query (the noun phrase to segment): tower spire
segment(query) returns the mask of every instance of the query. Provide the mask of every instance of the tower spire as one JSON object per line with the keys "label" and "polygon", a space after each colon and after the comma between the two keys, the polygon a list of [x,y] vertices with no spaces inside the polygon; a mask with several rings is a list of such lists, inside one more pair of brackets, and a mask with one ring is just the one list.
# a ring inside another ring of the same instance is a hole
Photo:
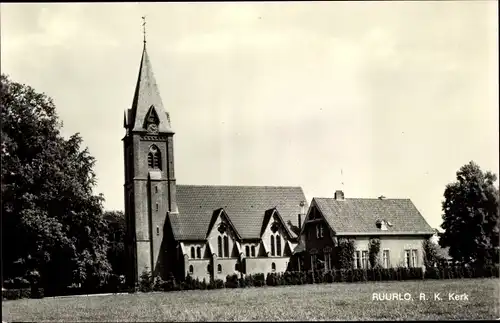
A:
{"label": "tower spire", "polygon": [[143,24],[142,22],[143,30],[143,41],[145,47],[146,44],[146,16],[142,16]]}

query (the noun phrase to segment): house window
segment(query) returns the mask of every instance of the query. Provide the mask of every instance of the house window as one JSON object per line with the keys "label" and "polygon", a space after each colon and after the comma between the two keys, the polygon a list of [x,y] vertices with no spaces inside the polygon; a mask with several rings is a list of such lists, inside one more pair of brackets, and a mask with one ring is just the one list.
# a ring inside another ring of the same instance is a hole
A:
{"label": "house window", "polygon": [[201,247],[197,247],[197,258],[201,259],[202,258],[201,255]]}
{"label": "house window", "polygon": [[194,271],[193,265],[190,265],[189,268],[189,272],[191,275]]}
{"label": "house window", "polygon": [[362,268],[367,269],[368,267],[368,251],[362,251]]}
{"label": "house window", "polygon": [[311,255],[311,270],[313,270],[314,271],[316,267],[316,255]]}
{"label": "house window", "polygon": [[160,230],[158,225],[156,228],[157,237],[160,233]]}
{"label": "house window", "polygon": [[224,236],[224,257],[230,257],[229,252],[229,246],[228,237],[226,236]]}
{"label": "house window", "polygon": [[281,239],[279,235],[277,235],[276,238],[276,247],[277,255],[280,256],[281,256]]}
{"label": "house window", "polygon": [[251,246],[251,256],[254,257],[255,257],[256,253],[255,252],[255,246]]}
{"label": "house window", "polygon": [[324,236],[324,228],[322,224],[318,224],[317,227],[318,225],[318,238],[323,238]]}
{"label": "house window", "polygon": [[275,243],[274,245],[275,241],[274,236],[271,235],[270,239],[271,249],[271,256],[275,256]]}
{"label": "house window", "polygon": [[246,257],[250,257],[250,250],[249,246],[246,246],[245,249]]}
{"label": "house window", "polygon": [[354,269],[361,268],[361,262],[360,255],[360,251],[355,251],[354,256]]}
{"label": "house window", "polygon": [[222,267],[220,263],[219,265],[218,263],[217,268],[218,273],[221,273],[222,271]]}
{"label": "house window", "polygon": [[223,256],[222,240],[222,238],[220,235],[218,238],[218,257],[222,258]]}
{"label": "house window", "polygon": [[194,259],[195,257],[195,248],[193,247],[191,247],[191,258]]}
{"label": "house window", "polygon": [[329,253],[325,253],[325,271],[327,271],[331,270],[331,254]]}
{"label": "house window", "polygon": [[316,238],[319,239],[320,237],[320,226],[318,223],[316,226]]}
{"label": "house window", "polygon": [[409,268],[410,266],[411,268],[410,257],[410,250],[405,250],[405,266]]}
{"label": "house window", "polygon": [[413,249],[415,250],[411,250],[411,261],[412,267],[417,267],[417,250]]}
{"label": "house window", "polygon": [[156,145],[152,145],[149,150],[148,157],[148,167],[154,169],[161,169],[161,155],[160,151]]}
{"label": "house window", "polygon": [[276,270],[276,265],[273,261],[271,268],[272,266],[272,271],[275,272]]}
{"label": "house window", "polygon": [[156,203],[155,206],[156,212],[160,211],[159,210],[159,203]]}
{"label": "house window", "polygon": [[158,186],[155,186],[155,193],[158,193]]}
{"label": "house window", "polygon": [[390,267],[389,256],[389,250],[383,250],[383,262],[384,268],[388,268]]}

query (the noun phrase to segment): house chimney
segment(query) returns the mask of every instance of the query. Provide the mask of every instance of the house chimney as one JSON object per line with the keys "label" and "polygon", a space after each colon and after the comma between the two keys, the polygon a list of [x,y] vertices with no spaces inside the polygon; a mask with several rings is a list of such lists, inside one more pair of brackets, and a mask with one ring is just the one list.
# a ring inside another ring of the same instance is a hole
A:
{"label": "house chimney", "polygon": [[335,200],[344,200],[344,192],[341,190],[336,190],[334,196]]}
{"label": "house chimney", "polygon": [[302,216],[305,212],[305,202],[303,201],[300,202],[301,211],[298,215],[298,226],[299,230],[301,230],[302,222]]}

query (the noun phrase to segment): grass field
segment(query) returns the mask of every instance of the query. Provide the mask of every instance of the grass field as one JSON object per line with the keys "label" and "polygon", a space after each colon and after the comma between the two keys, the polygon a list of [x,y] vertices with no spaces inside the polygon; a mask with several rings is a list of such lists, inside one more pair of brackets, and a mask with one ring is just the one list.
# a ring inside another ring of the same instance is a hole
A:
{"label": "grass field", "polygon": [[[176,321],[199,321],[262,320],[267,321],[300,320],[390,320],[495,319],[500,317],[499,308],[500,281],[496,279],[464,279],[460,280],[413,281],[397,282],[340,283],[313,285],[234,289],[203,291],[182,291],[178,292],[77,297],[53,298],[7,301],[2,303],[2,321]],[[412,300],[402,300],[382,301],[372,300],[374,293],[411,293]],[[468,300],[449,300],[448,293],[468,294]],[[424,293],[428,300],[419,300],[419,293]],[[440,293],[441,300],[434,300],[433,293]]]}

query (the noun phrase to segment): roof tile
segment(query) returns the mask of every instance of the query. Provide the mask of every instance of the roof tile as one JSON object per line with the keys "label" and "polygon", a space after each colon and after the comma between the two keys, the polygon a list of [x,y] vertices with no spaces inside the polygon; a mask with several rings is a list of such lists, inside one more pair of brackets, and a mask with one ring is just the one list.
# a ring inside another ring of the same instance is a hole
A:
{"label": "roof tile", "polygon": [[[377,199],[355,198],[348,198],[344,200],[337,200],[333,198],[314,198],[313,200],[317,205],[323,215],[332,228],[339,234],[346,233],[359,233],[380,232],[380,234],[389,233],[393,234],[397,232],[413,233],[422,232],[433,234],[434,231],[422,216],[410,199]],[[387,231],[380,230],[376,224],[377,220],[384,220],[390,222],[393,226],[387,226]]]}
{"label": "roof tile", "polygon": [[180,240],[204,240],[214,211],[218,209],[223,208],[238,232],[243,239],[256,239],[260,238],[265,212],[276,207],[286,225],[289,219],[293,225],[298,225],[298,214],[301,210],[300,202],[306,200],[301,187],[262,186],[214,186],[192,185],[177,185],[177,201],[179,213],[169,215],[175,239]]}

